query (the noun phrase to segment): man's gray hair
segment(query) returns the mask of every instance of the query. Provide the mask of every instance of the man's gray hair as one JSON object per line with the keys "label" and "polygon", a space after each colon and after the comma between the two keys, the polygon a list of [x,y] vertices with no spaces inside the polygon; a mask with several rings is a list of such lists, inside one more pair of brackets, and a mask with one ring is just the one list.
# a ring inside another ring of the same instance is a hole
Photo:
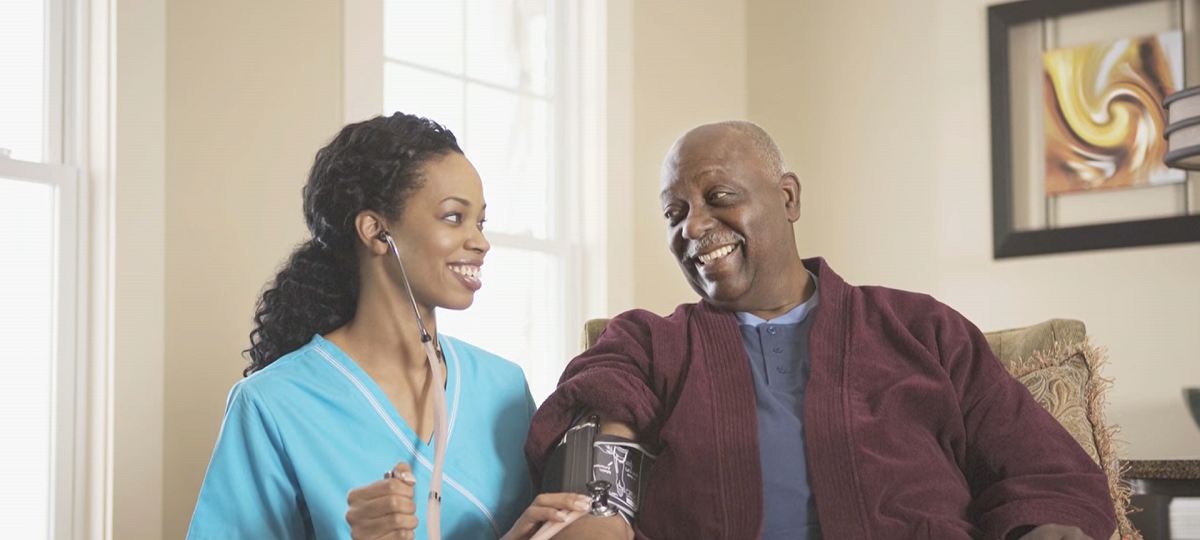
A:
{"label": "man's gray hair", "polygon": [[765,130],[753,122],[740,120],[733,120],[720,122],[712,124],[735,132],[744,137],[751,145],[769,171],[781,175],[787,171],[782,152],[773,139]]}

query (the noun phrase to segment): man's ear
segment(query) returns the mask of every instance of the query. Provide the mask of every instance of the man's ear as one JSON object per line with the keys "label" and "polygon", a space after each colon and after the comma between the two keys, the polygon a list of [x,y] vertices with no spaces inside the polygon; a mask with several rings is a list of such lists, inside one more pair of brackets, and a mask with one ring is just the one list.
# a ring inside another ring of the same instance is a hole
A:
{"label": "man's ear", "polygon": [[386,254],[389,248],[386,241],[382,240],[383,234],[387,231],[386,222],[382,216],[373,211],[362,211],[355,218],[355,228],[358,241],[372,253],[379,255]]}
{"label": "man's ear", "polygon": [[785,211],[790,222],[795,223],[800,218],[800,198],[801,188],[798,177],[792,172],[785,172],[780,179],[780,188],[784,194],[784,201]]}

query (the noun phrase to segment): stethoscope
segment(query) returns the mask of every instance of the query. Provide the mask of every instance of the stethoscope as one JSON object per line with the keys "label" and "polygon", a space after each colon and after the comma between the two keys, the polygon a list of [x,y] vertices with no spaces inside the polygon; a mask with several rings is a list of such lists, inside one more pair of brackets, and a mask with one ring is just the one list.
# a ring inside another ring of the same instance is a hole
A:
{"label": "stethoscope", "polygon": [[[427,329],[416,305],[410,282],[407,276],[404,265],[392,236],[386,231],[381,231],[378,237],[386,243],[397,261],[405,288],[418,325],[422,344],[433,380],[434,394],[434,419],[435,423],[434,440],[435,457],[429,487],[428,505],[425,522],[429,540],[440,540],[440,517],[441,489],[448,433],[447,407],[445,389],[445,380],[438,354],[434,347],[434,342]],[[384,476],[390,479],[392,472],[388,471]]]}
{"label": "stethoscope", "polygon": [[[427,537],[431,540],[440,540],[440,515],[441,489],[448,431],[447,409],[445,390],[445,378],[433,341],[417,308],[411,286],[397,247],[391,235],[386,231],[380,231],[378,238],[386,243],[397,261],[400,271],[417,323],[422,344],[433,379],[434,393],[434,413],[435,429],[434,434],[435,456],[430,483],[426,520]],[[616,515],[607,505],[608,483],[600,481],[588,485],[592,492],[593,506],[591,511],[571,511],[563,522],[543,524],[536,532],[531,540],[549,539],[570,524],[587,514],[599,516]],[[393,476],[390,469],[384,476],[389,479]]]}

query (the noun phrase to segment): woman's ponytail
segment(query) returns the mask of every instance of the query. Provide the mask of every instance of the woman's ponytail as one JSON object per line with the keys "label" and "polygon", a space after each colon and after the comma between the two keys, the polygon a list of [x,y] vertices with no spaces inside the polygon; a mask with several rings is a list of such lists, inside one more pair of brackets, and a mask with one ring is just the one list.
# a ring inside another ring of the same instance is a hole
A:
{"label": "woman's ponytail", "polygon": [[251,362],[243,374],[248,375],[265,367],[283,355],[304,345],[316,334],[327,333],[343,325],[351,319],[356,308],[358,290],[356,266],[353,262],[344,260],[315,240],[309,240],[295,250],[259,299],[254,316],[255,329],[250,334],[251,346],[245,352]]}

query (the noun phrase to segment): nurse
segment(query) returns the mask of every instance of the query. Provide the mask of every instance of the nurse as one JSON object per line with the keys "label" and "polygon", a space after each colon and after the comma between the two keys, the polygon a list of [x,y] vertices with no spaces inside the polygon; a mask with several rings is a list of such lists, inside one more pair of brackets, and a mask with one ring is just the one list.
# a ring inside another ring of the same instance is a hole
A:
{"label": "nurse", "polygon": [[[588,508],[588,498],[574,494],[545,494],[534,498],[521,448],[535,407],[520,367],[484,350],[436,331],[436,308],[465,310],[482,284],[482,266],[490,246],[483,234],[485,206],[480,177],[449,130],[427,119],[399,113],[347,126],[318,153],[303,193],[303,215],[312,238],[297,248],[257,302],[245,376],[229,393],[225,417],[188,532],[188,539],[279,538],[426,538],[425,517],[434,458],[434,393],[432,370],[422,346],[415,313],[419,312],[435,342],[444,382],[448,423],[440,518],[443,539],[528,538],[544,521],[561,521],[572,510]],[[411,285],[414,310],[395,254],[399,256]],[[389,234],[397,249],[393,254],[386,240]]]}

